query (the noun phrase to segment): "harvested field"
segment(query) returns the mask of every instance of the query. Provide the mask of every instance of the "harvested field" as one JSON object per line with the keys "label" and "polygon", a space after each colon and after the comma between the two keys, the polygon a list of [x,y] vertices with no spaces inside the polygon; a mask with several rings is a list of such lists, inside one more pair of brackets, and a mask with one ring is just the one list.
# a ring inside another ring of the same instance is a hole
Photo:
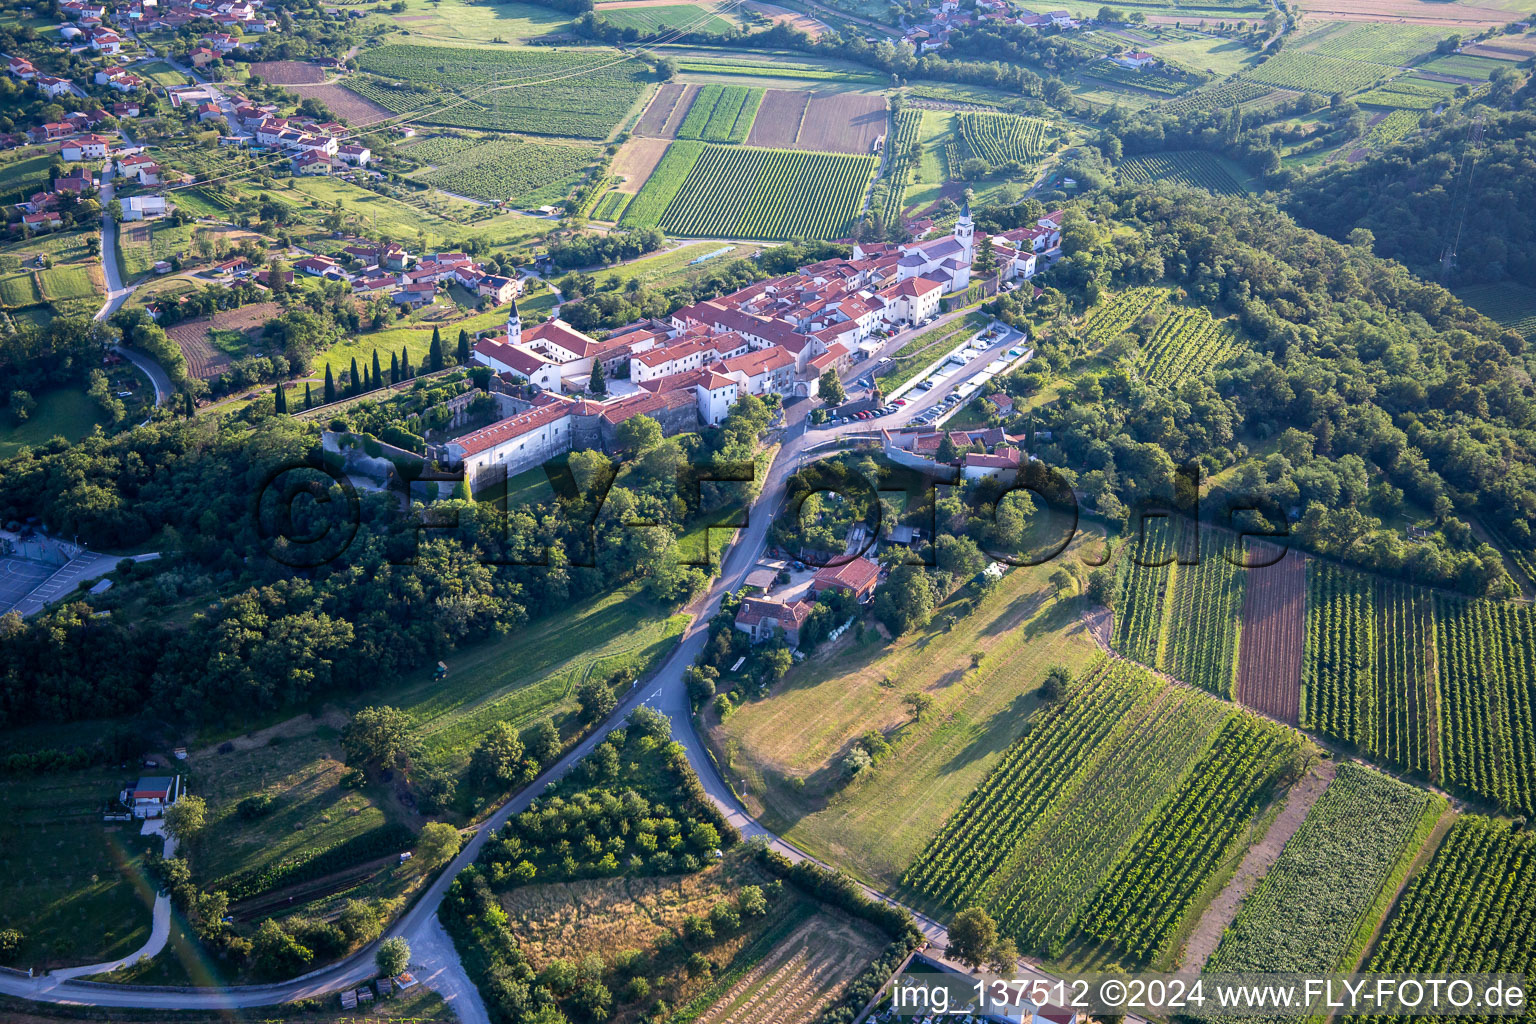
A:
{"label": "harvested field", "polygon": [[747,141],[748,146],[771,148],[794,148],[811,98],[810,93],[781,90],[767,90]]}
{"label": "harvested field", "polygon": [[887,131],[886,103],[883,95],[841,92],[814,93],[810,99],[795,142],[791,148],[814,151],[865,154],[873,152],[874,141]]}
{"label": "harvested field", "polygon": [[283,312],[282,306],[274,302],[263,302],[217,313],[213,317],[186,322],[172,327],[166,332],[177,344],[187,361],[189,374],[199,379],[211,379],[226,371],[234,363],[234,355],[213,346],[214,332],[240,332],[246,335],[246,344],[258,340],[266,323]]}
{"label": "harvested field", "polygon": [[1536,56],[1536,38],[1528,37],[1498,37],[1491,40],[1462,48],[1460,53],[1508,61],[1521,61]]}
{"label": "harvested field", "polygon": [[[1298,721],[1305,620],[1306,575],[1304,558],[1298,553],[1263,543],[1250,544],[1248,561],[1263,567],[1249,568],[1243,603],[1236,696],[1240,703],[1294,726]],[[1279,556],[1279,561],[1272,565],[1264,564]]]}
{"label": "harvested field", "polygon": [[334,84],[301,84],[288,88],[302,98],[314,98],[323,103],[344,122],[354,127],[365,126],[388,118],[392,116],[386,108],[340,85]]}
{"label": "harvested field", "polygon": [[674,139],[677,130],[698,92],[699,86],[673,82],[661,86],[636,125],[635,135],[661,139]]}
{"label": "harvested field", "polygon": [[[749,860],[732,855],[717,867],[696,874],[653,877],[624,877],[524,886],[499,894],[498,899],[517,928],[520,947],[536,971],[557,958],[577,962],[590,952],[610,957],[614,950],[639,950],[636,973],[647,978],[652,994],[677,1007],[691,1006],[698,1021],[745,1024],[771,1020],[781,1024],[809,1024],[878,953],[884,942],[872,929],[821,906],[788,886],[771,899],[766,916],[744,919],[740,928],[717,934],[701,950],[718,970],[691,977],[685,967],[686,949],[679,941],[689,915],[707,918],[713,905],[734,899],[745,884],[769,888],[772,879]],[[636,1020],[644,1006],[616,1000],[614,1021],[625,1024]]]}
{"label": "harvested field", "polygon": [[776,1024],[810,1024],[879,951],[866,930],[826,914],[817,914],[804,922],[722,995],[698,1020],[707,1024],[734,1024],[751,1021],[772,1021]]}
{"label": "harvested field", "polygon": [[777,23],[787,23],[805,33],[812,39],[817,39],[830,28],[822,22],[806,14],[770,4],[747,0],[742,6],[746,9],[765,15]]}
{"label": "harvested field", "polygon": [[1491,6],[1485,7],[1459,3],[1451,4],[1419,0],[1302,0],[1301,9],[1324,20],[1342,21],[1393,22],[1420,25],[1472,26],[1501,27],[1511,19],[1510,13]]}
{"label": "harvested field", "polygon": [[637,193],[645,183],[666,151],[669,144],[666,139],[633,137],[626,142],[615,157],[611,167],[613,175],[625,178],[616,190],[628,193]]}
{"label": "harvested field", "polygon": [[321,83],[326,80],[326,73],[319,66],[299,61],[281,60],[253,62],[250,67],[250,73],[268,83],[279,85],[312,84]]}

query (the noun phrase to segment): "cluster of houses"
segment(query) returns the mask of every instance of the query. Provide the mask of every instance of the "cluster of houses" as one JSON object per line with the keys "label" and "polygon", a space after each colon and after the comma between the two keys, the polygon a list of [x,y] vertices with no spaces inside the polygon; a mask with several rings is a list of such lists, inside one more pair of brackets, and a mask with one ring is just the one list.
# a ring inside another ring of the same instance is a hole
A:
{"label": "cluster of houses", "polygon": [[781,595],[771,596],[773,574],[769,572],[761,583],[754,579],[757,573],[749,574],[747,586],[760,591],[761,596],[744,596],[734,621],[735,628],[748,634],[753,643],[761,643],[781,636],[790,647],[800,644],[800,632],[821,594],[828,591],[839,591],[851,595],[862,604],[870,602],[882,574],[880,566],[869,558],[859,555],[837,559],[817,571],[807,585],[795,585]]}
{"label": "cluster of houses", "polygon": [[413,309],[432,303],[440,287],[457,284],[478,299],[489,299],[493,306],[511,302],[522,292],[521,279],[489,272],[465,253],[427,253],[413,263],[409,253],[397,243],[381,244],[359,239],[343,247],[341,254],[362,268],[350,271],[338,259],[324,255],[307,256],[293,263],[294,271],[323,279],[349,282],[356,295],[388,294],[396,305]]}
{"label": "cluster of houses", "polygon": [[201,18],[213,22],[223,35],[240,38],[237,45],[253,46],[249,36],[262,35],[278,29],[278,21],[264,12],[262,0],[128,0],[117,10],[117,17],[137,29],[174,31]]}
{"label": "cluster of houses", "polygon": [[[105,168],[114,165],[119,180],[130,180],[142,186],[162,185],[164,172],[158,162],[146,154],[143,146],[123,146],[117,133],[105,134],[86,132],[71,136],[60,145],[59,154],[65,161],[85,165],[73,167],[53,180],[51,189],[35,193],[15,206],[21,214],[21,224],[31,233],[56,230],[62,226],[61,210],[66,193],[83,197],[101,184],[91,167]],[[120,198],[124,221],[150,220],[166,216],[173,207],[163,195],[142,194]],[[90,120],[82,114],[80,120],[63,127],[73,128]]]}
{"label": "cluster of houses", "polygon": [[[880,348],[879,335],[935,317],[943,296],[968,287],[979,242],[968,207],[949,235],[911,243],[855,244],[850,257],[824,260],[724,296],[680,308],[668,318],[631,323],[599,341],[556,319],[524,330],[513,307],[505,331],[481,337],[473,345],[473,362],[491,369],[506,391],[533,392],[532,402],[513,403],[506,418],[437,446],[433,456],[441,463],[462,468],[472,489],[481,489],[579,447],[615,448],[616,425],[639,413],[656,418],[667,435],[720,424],[742,396],[816,397],[823,372],[847,373],[858,359]],[[991,237],[1000,280],[1026,279],[1035,273],[1037,256],[1060,245],[1060,210],[1030,226]],[[623,382],[602,402],[588,396],[595,367],[605,378]]]}
{"label": "cluster of houses", "polygon": [[982,23],[1015,24],[1039,30],[1051,28],[1070,30],[1081,27],[1081,22],[1062,9],[1039,14],[1025,11],[1012,5],[1006,0],[977,0],[974,11],[961,11],[958,0],[941,0],[938,4],[927,8],[928,18],[915,23],[906,23],[904,38],[918,54],[936,51],[948,45],[951,33],[956,29]]}

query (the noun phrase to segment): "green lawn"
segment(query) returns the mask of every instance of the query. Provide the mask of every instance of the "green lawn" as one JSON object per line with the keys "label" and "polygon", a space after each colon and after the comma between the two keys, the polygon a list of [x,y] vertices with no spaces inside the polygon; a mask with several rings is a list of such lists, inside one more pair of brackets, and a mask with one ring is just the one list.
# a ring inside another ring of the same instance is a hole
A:
{"label": "green lawn", "polygon": [[1210,37],[1197,36],[1193,38],[1159,44],[1152,47],[1149,52],[1160,58],[1174,61],[1192,69],[1211,72],[1222,77],[1245,70],[1254,65],[1257,52],[1238,40]]}
{"label": "green lawn", "polygon": [[[672,283],[706,272],[732,260],[749,258],[763,247],[755,244],[730,244],[718,242],[701,242],[687,244],[668,251],[640,258],[627,264],[596,272],[592,275],[603,288],[611,281],[623,283],[632,278],[638,279],[642,285],[650,285],[663,280]],[[696,266],[691,261],[721,250],[727,250]]]}
{"label": "green lawn", "polygon": [[42,301],[42,296],[37,287],[36,280],[30,272],[22,272],[0,277],[0,304],[10,308],[16,308],[34,305]]}
{"label": "green lawn", "polygon": [[19,270],[25,264],[28,269],[32,269],[32,262],[39,255],[45,254],[57,262],[83,261],[90,258],[86,239],[99,236],[97,230],[93,228],[74,231],[50,233],[8,243],[0,248],[0,270]]}
{"label": "green lawn", "polygon": [[47,153],[38,153],[34,150],[23,151],[38,154],[0,161],[0,202],[10,204],[27,198],[39,191],[46,191],[52,182],[48,171],[54,155]]}
{"label": "green lawn", "polygon": [[142,856],[149,842],[138,835],[139,823],[103,823],[100,811],[137,772],[98,769],[59,775],[6,779],[0,786],[7,805],[6,843],[0,844],[0,869],[7,881],[0,893],[0,928],[17,928],[24,934],[24,945],[12,965],[41,967],[89,963],[124,955],[141,946],[149,936],[153,891],[142,872]]}
{"label": "green lawn", "polygon": [[[769,699],[745,704],[712,732],[717,752],[733,785],[744,786],[749,806],[770,827],[808,851],[879,885],[893,886],[947,816],[966,798],[1020,731],[1035,702],[1034,692],[1050,664],[1063,663],[1079,674],[1100,655],[1080,623],[1076,598],[1055,599],[1047,579],[1056,562],[1014,570],[974,609],[965,594],[940,607],[929,626],[888,645],[874,638],[861,645],[853,634],[791,670]],[[856,736],[870,728],[884,729],[896,750],[853,784],[843,784],[838,763]],[[904,691],[924,689],[936,703],[920,722],[912,723],[900,701]],[[982,653],[980,669],[971,669],[971,654]]]}
{"label": "green lawn", "polygon": [[[317,203],[327,208],[334,202],[342,202],[345,215],[356,219],[359,227],[373,234],[415,240],[420,232],[425,232],[428,245],[453,243],[477,236],[493,247],[507,247],[544,233],[551,228],[552,222],[515,213],[507,213],[477,220],[472,218],[486,208],[439,195],[433,202],[439,213],[335,179],[316,177],[292,180],[283,187],[270,190],[281,200],[302,207]],[[412,194],[413,200],[425,203],[429,201],[425,194]]]}
{"label": "green lawn", "polygon": [[129,280],[151,273],[155,262],[170,259],[174,254],[191,254],[193,241],[197,228],[195,224],[189,223],[177,226],[168,221],[155,221],[148,224],[150,235],[148,243],[130,238],[128,233],[131,228],[143,229],[144,225],[125,224],[120,228],[118,238],[124,273]]}
{"label": "green lawn", "polygon": [[80,389],[61,388],[34,395],[38,405],[25,422],[18,423],[10,410],[0,410],[0,458],[9,458],[23,446],[38,446],[58,435],[72,441],[85,437],[98,423],[105,422],[98,405]]}
{"label": "green lawn", "polygon": [[150,79],[160,86],[176,86],[185,85],[188,80],[186,76],[176,70],[164,61],[157,61],[134,69],[134,73]]}
{"label": "green lawn", "polygon": [[406,0],[406,10],[389,16],[390,24],[408,37],[408,41],[451,45],[489,43],[496,41],[516,41],[564,31],[570,24],[570,17],[544,7],[514,2],[485,5],[453,0]]}

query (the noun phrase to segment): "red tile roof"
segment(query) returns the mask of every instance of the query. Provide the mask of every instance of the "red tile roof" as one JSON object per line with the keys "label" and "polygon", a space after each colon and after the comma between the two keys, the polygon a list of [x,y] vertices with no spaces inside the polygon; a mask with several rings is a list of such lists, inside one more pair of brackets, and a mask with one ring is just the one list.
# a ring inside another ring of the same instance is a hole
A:
{"label": "red tile roof", "polygon": [[840,565],[829,565],[819,570],[814,577],[812,589],[819,590],[831,587],[842,587],[862,596],[876,584],[880,570],[879,565],[865,557],[858,557]]}
{"label": "red tile roof", "polygon": [[455,439],[452,443],[462,447],[465,456],[474,455],[517,438],[568,415],[570,411],[565,403],[540,406]]}

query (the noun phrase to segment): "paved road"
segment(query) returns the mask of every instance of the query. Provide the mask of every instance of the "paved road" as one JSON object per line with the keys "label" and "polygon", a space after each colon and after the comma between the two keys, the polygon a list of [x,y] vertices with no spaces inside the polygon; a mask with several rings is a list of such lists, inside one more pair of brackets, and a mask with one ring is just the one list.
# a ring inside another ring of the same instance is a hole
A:
{"label": "paved road", "polygon": [[[807,854],[769,832],[747,813],[718,773],[693,727],[683,674],[707,641],[708,624],[726,594],[739,588],[764,548],[769,527],[786,493],[788,480],[811,449],[837,437],[865,435],[880,427],[898,427],[938,401],[946,387],[931,392],[889,416],[807,433],[804,414],[810,403],[798,402],[781,438],[781,447],[744,528],[725,552],[720,574],[712,586],[686,609],[693,617],[676,649],[656,673],[627,696],[607,725],[587,738],[479,826],[461,851],[382,937],[404,936],[413,948],[412,968],[446,998],[452,998],[467,1024],[485,1024],[489,1021],[435,915],[455,876],[475,860],[488,835],[531,804],[551,782],[561,778],[642,703],[669,716],[673,735],[684,747],[707,792],[746,837],[766,836],[777,850],[794,860],[809,859]],[[32,979],[0,973],[0,993],[39,1001],[164,1009],[208,1009],[261,1006],[325,996],[365,982],[375,976],[372,944],[343,960],[287,982],[220,989],[166,991],[128,986],[105,986],[48,976]],[[918,923],[931,943],[943,947],[948,936],[940,923],[918,915]],[[979,372],[994,355],[989,349],[951,379],[955,385]],[[867,890],[884,901],[885,895]]]}

